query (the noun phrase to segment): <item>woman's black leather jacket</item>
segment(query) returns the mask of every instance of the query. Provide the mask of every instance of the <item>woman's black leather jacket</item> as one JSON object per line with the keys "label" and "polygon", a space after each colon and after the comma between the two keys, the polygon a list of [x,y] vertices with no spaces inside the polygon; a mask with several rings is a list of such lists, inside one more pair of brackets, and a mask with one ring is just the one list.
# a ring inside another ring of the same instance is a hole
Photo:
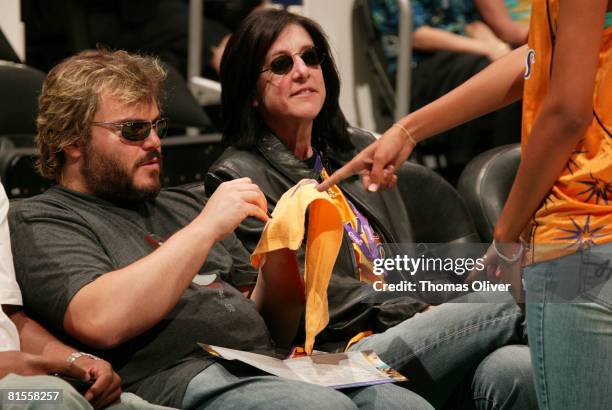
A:
{"label": "woman's black leather jacket", "polygon": [[[345,342],[359,332],[366,330],[381,332],[423,310],[426,305],[411,298],[403,296],[381,301],[381,295],[374,291],[371,285],[360,282],[356,260],[350,240],[345,233],[328,290],[330,321],[326,330],[317,337],[317,347],[326,350],[334,350],[342,347]],[[280,197],[290,188],[304,178],[318,178],[312,168],[297,158],[273,133],[266,133],[258,141],[253,150],[243,150],[232,147],[228,148],[210,168],[206,177],[206,191],[210,196],[220,183],[242,177],[250,177],[260,188],[267,198],[269,211],[273,210]],[[379,234],[383,242],[404,243],[413,242],[410,223],[399,192],[395,188],[375,193],[366,192],[356,176],[339,183],[341,190],[368,220]],[[326,158],[328,164],[337,169],[373,140],[373,136],[362,130],[350,128],[349,133],[355,149],[348,152],[338,152],[332,148],[328,148]],[[264,224],[255,218],[248,218],[236,229],[236,234],[251,253],[259,241]],[[303,265],[303,252],[297,252],[299,257]]]}

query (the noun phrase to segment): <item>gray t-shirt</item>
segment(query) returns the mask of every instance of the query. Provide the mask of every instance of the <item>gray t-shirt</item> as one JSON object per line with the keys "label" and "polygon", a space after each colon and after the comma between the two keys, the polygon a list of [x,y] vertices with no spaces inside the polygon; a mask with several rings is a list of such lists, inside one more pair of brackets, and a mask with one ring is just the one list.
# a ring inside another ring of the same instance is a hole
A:
{"label": "gray t-shirt", "polygon": [[116,204],[56,186],[41,195],[19,201],[11,207],[9,218],[17,278],[23,293],[25,309],[30,315],[50,328],[68,343],[98,355],[111,362],[122,378],[124,389],[132,391],[153,402],[179,406],[186,387],[192,377],[215,360],[196,345],[200,342],[274,355],[273,344],[266,327],[254,304],[233,287],[254,284],[257,273],[249,264],[249,255],[234,235],[214,245],[194,282],[187,288],[175,307],[158,325],[116,348],[104,351],[96,351],[83,346],[64,332],[63,323],[65,312],[71,300],[80,289],[105,273],[124,267],[144,257],[154,250],[156,241],[165,240],[194,219],[202,209],[205,199],[183,189],[164,189],[154,201],[134,205]]}

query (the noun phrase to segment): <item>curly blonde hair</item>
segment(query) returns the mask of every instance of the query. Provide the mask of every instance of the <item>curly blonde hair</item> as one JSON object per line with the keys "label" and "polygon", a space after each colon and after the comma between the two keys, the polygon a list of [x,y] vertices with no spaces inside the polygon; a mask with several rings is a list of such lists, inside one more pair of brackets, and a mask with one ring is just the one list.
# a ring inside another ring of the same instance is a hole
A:
{"label": "curly blonde hair", "polygon": [[155,102],[159,107],[162,96],[162,83],[166,76],[166,71],[156,58],[131,54],[124,51],[115,51],[101,49],[85,51],[64,60],[50,71],[44,82],[39,100],[39,112],[37,118],[37,132],[36,141],[39,153],[37,168],[42,176],[58,181],[65,161],[63,150],[69,146],[79,144],[85,145],[89,141],[90,126],[103,94],[112,96],[124,104],[138,104]]}

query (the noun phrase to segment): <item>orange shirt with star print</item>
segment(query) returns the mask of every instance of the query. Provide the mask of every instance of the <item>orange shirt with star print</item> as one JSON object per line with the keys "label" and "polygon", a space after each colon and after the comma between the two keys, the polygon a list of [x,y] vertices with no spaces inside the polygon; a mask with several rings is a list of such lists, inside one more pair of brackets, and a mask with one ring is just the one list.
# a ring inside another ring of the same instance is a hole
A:
{"label": "orange shirt with star print", "polygon": [[[559,177],[535,214],[525,234],[532,247],[527,263],[539,262],[572,253],[593,245],[612,242],[612,27],[607,26],[601,39],[599,61],[593,100],[594,118],[587,131],[577,145]],[[524,149],[549,87],[551,70],[554,60],[554,47],[559,6],[559,0],[535,0],[533,4],[526,63],[523,110],[522,148]]]}

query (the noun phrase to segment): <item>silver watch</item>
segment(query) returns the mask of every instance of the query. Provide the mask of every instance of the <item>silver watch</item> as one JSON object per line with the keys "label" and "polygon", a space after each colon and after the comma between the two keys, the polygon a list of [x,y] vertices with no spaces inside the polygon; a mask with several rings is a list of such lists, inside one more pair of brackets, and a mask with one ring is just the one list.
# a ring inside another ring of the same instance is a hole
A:
{"label": "silver watch", "polygon": [[94,355],[88,353],[82,352],[72,352],[67,358],[67,362],[69,363],[73,363],[79,358],[85,356],[90,358],[94,360],[100,360],[100,358]]}

